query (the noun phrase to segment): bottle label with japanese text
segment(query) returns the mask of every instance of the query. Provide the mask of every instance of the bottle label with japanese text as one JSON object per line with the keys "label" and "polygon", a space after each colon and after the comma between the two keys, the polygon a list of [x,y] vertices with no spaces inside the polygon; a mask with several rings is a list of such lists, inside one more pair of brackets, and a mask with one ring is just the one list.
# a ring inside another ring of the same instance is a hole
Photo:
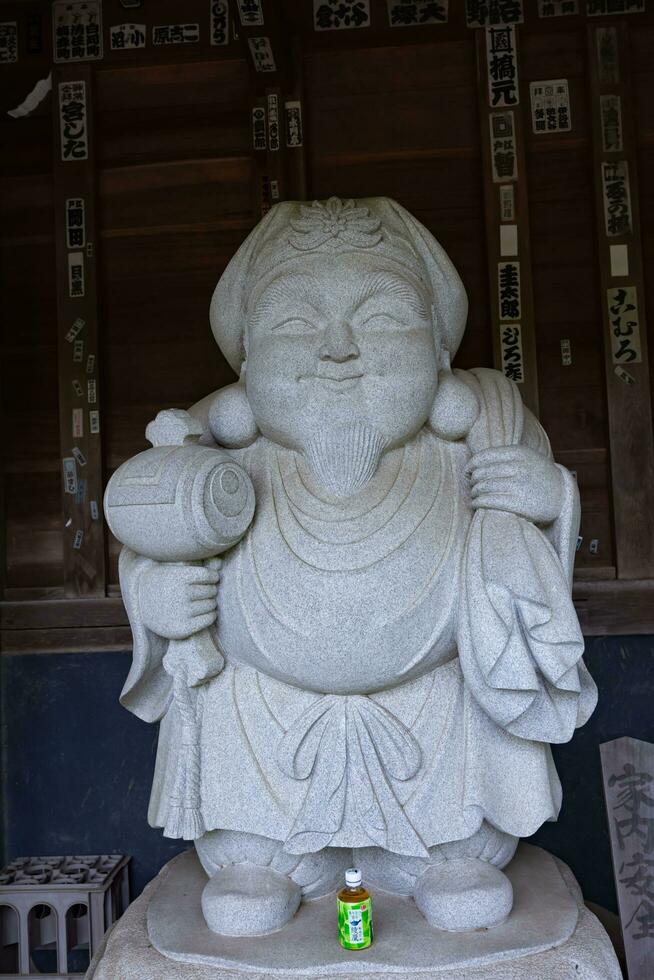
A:
{"label": "bottle label with japanese text", "polygon": [[359,903],[348,903],[338,899],[338,912],[339,940],[342,946],[347,949],[362,949],[371,945],[373,937],[372,912],[372,900],[368,898]]}

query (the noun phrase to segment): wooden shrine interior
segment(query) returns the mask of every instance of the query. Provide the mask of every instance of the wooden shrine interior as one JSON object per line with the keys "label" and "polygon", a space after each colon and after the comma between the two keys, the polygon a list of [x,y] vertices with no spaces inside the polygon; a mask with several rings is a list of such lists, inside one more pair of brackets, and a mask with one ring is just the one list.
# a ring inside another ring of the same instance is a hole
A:
{"label": "wooden shrine interior", "polygon": [[[489,211],[486,76],[478,66],[479,31],[466,28],[462,0],[451,0],[447,25],[389,28],[385,0],[371,0],[372,27],[354,30],[313,31],[311,0],[264,0],[266,23],[279,71],[255,74],[247,52],[248,29],[222,47],[209,45],[209,0],[145,0],[139,10],[125,10],[118,0],[103,0],[104,58],[75,67],[91,80],[93,140],[91,183],[95,198],[94,258],[98,313],[98,366],[102,453],[96,476],[104,481],[121,462],[145,447],[144,426],[162,407],[186,406],[235,379],[208,330],[210,294],[229,259],[258,218],[272,177],[286,199],[390,195],[412,211],[439,238],[463,277],[470,299],[469,324],[455,367],[494,364],[489,268],[496,260],[498,229]],[[525,0],[525,23],[518,28],[524,178],[530,236],[520,262],[531,269],[538,408],[557,460],[577,472],[583,515],[573,590],[585,634],[654,633],[654,493],[651,442],[651,383],[645,363],[627,397],[605,353],[607,326],[603,266],[607,246],[597,216],[598,167],[594,149],[593,85],[588,32],[600,24],[618,28],[629,80],[622,106],[640,188],[632,178],[632,201],[642,238],[641,332],[654,299],[654,11],[626,16],[538,18],[535,0]],[[64,555],[72,546],[63,522],[60,424],[71,425],[59,408],[61,335],[69,326],[57,308],[57,239],[64,227],[52,94],[28,117],[14,120],[6,114],[53,68],[50,3],[1,2],[0,22],[17,21],[22,38],[27,16],[42,18],[42,52],[29,54],[21,43],[18,63],[0,67],[0,264],[2,332],[3,481],[2,639],[5,650],[83,650],[128,648],[131,637],[118,586],[118,543],[108,534],[86,557],[92,573],[80,578]],[[303,148],[253,151],[251,110],[270,93],[303,102]],[[108,26],[127,21],[152,24],[199,22],[200,43],[110,52]],[[569,80],[572,130],[566,133],[532,135],[528,82],[559,77]],[[572,364],[562,365],[561,339],[571,343]]]}

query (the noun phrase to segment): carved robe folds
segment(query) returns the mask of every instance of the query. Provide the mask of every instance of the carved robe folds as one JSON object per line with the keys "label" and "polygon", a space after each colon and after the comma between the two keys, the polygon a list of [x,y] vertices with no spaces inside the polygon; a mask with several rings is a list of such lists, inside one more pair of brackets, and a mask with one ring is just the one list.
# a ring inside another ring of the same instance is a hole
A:
{"label": "carved robe folds", "polygon": [[[483,410],[466,441],[444,442],[425,427],[412,442],[384,456],[375,477],[361,492],[335,503],[316,488],[301,457],[260,437],[251,447],[232,453],[253,479],[257,503],[254,522],[243,540],[227,554],[219,587],[217,638],[226,666],[198,688],[201,806],[204,827],[241,830],[284,841],[287,852],[303,853],[329,846],[362,847],[377,845],[400,854],[423,856],[430,845],[470,837],[485,819],[512,836],[527,836],[558,813],[562,794],[547,742],[567,741],[595,706],[595,688],[581,661],[583,644],[569,594],[578,519],[576,487],[564,469],[566,507],[546,533],[519,517],[494,510],[472,512],[463,473],[472,451],[523,442],[546,454],[550,451],[540,426],[524,412],[514,388],[494,371],[458,374],[474,389]],[[134,661],[121,702],[146,721],[162,720],[149,821],[165,827],[175,780],[181,726],[162,664],[167,643],[148,631],[139,619],[139,573],[149,562],[125,549],[121,558],[121,584],[134,634]]]}

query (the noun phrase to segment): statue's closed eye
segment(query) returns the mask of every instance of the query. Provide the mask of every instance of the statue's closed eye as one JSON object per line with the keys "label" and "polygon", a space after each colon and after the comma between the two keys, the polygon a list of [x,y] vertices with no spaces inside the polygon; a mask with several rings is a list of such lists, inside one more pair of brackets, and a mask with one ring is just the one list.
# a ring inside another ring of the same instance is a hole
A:
{"label": "statue's closed eye", "polygon": [[401,317],[384,312],[378,312],[369,315],[360,322],[359,326],[374,330],[379,330],[386,329],[391,330],[396,329],[409,329],[415,325],[411,317],[407,316]]}
{"label": "statue's closed eye", "polygon": [[272,330],[278,332],[291,336],[297,336],[316,332],[317,328],[315,324],[304,318],[300,317],[292,317],[284,320],[279,323],[273,325]]}

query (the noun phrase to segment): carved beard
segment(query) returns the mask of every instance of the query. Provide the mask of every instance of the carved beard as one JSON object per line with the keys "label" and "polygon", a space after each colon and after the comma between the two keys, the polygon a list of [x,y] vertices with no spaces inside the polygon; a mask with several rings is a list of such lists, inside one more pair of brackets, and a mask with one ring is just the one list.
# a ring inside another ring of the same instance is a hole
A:
{"label": "carved beard", "polygon": [[330,493],[338,497],[350,496],[365,486],[377,470],[380,458],[386,446],[386,440],[377,430],[367,423],[359,421],[322,429],[314,435],[306,447],[305,456],[318,483]]}

